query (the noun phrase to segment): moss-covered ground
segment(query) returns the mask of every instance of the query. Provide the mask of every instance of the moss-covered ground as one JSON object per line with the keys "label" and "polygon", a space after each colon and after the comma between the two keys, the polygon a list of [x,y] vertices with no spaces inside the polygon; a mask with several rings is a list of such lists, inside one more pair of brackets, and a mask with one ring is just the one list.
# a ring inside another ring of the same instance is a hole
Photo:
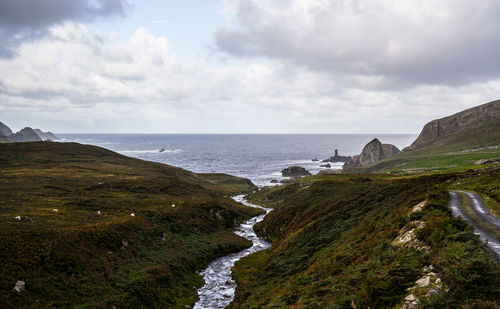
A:
{"label": "moss-covered ground", "polygon": [[[500,161],[500,117],[479,125],[479,126],[455,132],[445,137],[441,138],[430,144],[421,146],[413,150],[403,151],[397,155],[381,161],[367,167],[346,170],[347,173],[362,173],[385,172],[397,174],[415,174],[427,172],[442,172],[459,171],[472,168],[477,168],[476,162],[480,160],[485,160]],[[489,163],[481,167],[489,167],[494,166],[494,163]]]}
{"label": "moss-covered ground", "polygon": [[[488,252],[469,226],[462,219],[453,217],[449,208],[449,189],[466,187],[489,196],[495,204],[499,202],[500,173],[499,168],[481,171],[468,171],[412,176],[396,177],[392,175],[341,175],[313,176],[289,185],[262,190],[249,196],[252,201],[276,208],[255,229],[274,243],[271,248],[246,257],[236,263],[233,272],[238,285],[232,308],[357,308],[395,308],[400,306],[417,279],[424,274],[424,267],[432,265],[444,287],[431,296],[421,298],[421,306],[433,308],[497,308],[500,304],[500,265]],[[424,222],[424,227],[416,231],[418,246],[398,246],[394,240],[404,231],[420,221]],[[424,200],[428,203],[421,211],[412,212],[413,207]]]}
{"label": "moss-covered ground", "polygon": [[[194,303],[197,297],[196,289],[203,284],[202,277],[196,274],[215,258],[249,246],[249,242],[231,232],[232,228],[240,222],[262,211],[245,207],[233,201],[228,195],[253,191],[253,184],[248,180],[221,174],[196,174],[175,167],[129,158],[98,147],[69,143],[40,142],[0,144],[0,308],[15,308],[71,307],[80,308],[135,308],[148,307],[181,308]],[[26,282],[26,290],[19,294],[12,290],[18,279]]]}

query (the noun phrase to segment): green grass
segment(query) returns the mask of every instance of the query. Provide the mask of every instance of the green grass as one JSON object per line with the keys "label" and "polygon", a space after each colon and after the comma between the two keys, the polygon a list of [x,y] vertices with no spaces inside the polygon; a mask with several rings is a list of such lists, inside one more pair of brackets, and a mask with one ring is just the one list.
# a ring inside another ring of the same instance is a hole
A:
{"label": "green grass", "polygon": [[[197,273],[216,257],[240,250],[250,245],[248,241],[232,233],[232,228],[244,220],[263,211],[241,206],[227,196],[253,190],[253,183],[228,175],[200,175],[174,167],[130,158],[98,147],[69,143],[40,142],[4,144],[0,145],[0,308],[62,307],[99,308],[173,307],[178,308],[193,304],[197,298],[196,289],[204,283]],[[26,282],[26,291],[19,296],[11,290],[18,279]],[[22,216],[22,221],[15,220],[15,216]]]}
{"label": "green grass", "polygon": [[[378,162],[370,166],[346,170],[347,173],[366,173],[379,172],[402,173],[417,173],[451,171],[459,171],[478,167],[474,163],[481,159],[500,159],[500,117],[474,128],[458,131],[446,137],[440,139],[429,145],[425,145],[413,150],[407,151],[403,151],[397,155]],[[480,167],[488,167],[494,165],[493,164]]]}
{"label": "green grass", "polygon": [[[463,220],[453,218],[448,207],[448,186],[455,182],[475,177],[475,171],[434,175],[398,177],[378,175],[332,175],[308,178],[309,184],[301,187],[299,183],[264,190],[251,195],[252,199],[276,209],[254,228],[260,235],[268,237],[274,244],[271,248],[246,257],[237,262],[233,270],[238,285],[235,301],[231,308],[293,307],[298,308],[350,308],[353,300],[359,308],[390,308],[398,305],[408,293],[405,289],[414,285],[415,280],[421,277],[423,266],[434,265],[448,292],[441,291],[438,295],[424,302],[427,307],[456,307],[487,302],[490,306],[500,299],[500,266],[487,252],[477,237]],[[404,227],[411,226],[411,221],[419,219],[426,222],[426,227],[417,233],[418,239],[430,248],[429,252],[394,246],[393,241]],[[430,203],[421,213],[409,214],[412,207],[426,198]]]}

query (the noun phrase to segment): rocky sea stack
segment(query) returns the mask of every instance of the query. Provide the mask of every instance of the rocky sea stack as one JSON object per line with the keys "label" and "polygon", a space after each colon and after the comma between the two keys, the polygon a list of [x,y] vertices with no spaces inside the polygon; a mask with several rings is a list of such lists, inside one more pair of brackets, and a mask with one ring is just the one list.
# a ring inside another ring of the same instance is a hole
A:
{"label": "rocky sea stack", "polygon": [[351,161],[349,161],[344,164],[344,168],[349,167],[349,168],[358,167],[362,167],[373,164],[381,160],[383,160],[399,153],[400,151],[397,147],[391,144],[382,144],[376,137],[365,146],[360,154],[361,155],[354,156]]}
{"label": "rocky sea stack", "polygon": [[322,161],[323,162],[333,162],[331,163],[340,162],[347,162],[353,159],[349,156],[343,156],[338,154],[338,149],[335,149],[335,151],[334,156],[331,157]]}

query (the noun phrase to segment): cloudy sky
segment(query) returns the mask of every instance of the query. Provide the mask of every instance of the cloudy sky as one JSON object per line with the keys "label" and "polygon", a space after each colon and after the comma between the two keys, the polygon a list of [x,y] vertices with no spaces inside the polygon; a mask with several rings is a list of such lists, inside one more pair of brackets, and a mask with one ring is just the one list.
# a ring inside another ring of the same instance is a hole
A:
{"label": "cloudy sky", "polygon": [[143,0],[0,0],[0,120],[17,131],[27,125],[62,133],[83,132],[138,133],[418,133],[426,122],[500,97],[500,0],[408,0]]}

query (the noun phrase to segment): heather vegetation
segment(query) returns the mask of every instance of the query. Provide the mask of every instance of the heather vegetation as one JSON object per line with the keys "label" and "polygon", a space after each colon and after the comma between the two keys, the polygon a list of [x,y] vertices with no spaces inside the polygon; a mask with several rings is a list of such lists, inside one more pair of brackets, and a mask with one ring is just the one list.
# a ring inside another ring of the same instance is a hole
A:
{"label": "heather vegetation", "polygon": [[[129,158],[98,147],[69,143],[36,142],[4,144],[0,145],[0,277],[0,308],[65,307],[98,308],[180,307],[193,304],[197,298],[196,289],[204,283],[198,273],[214,258],[249,247],[250,242],[231,233],[232,228],[240,222],[261,212],[257,209],[244,207],[227,196],[253,190],[253,184],[248,180],[221,174],[196,174],[175,167]],[[25,289],[21,294],[12,290],[18,280],[25,281]]]}
{"label": "heather vegetation", "polygon": [[[483,170],[480,175],[475,171],[404,177],[376,175],[343,175],[317,176],[282,187],[268,189],[249,195],[252,201],[275,208],[256,229],[260,235],[267,237],[273,242],[273,247],[244,258],[237,262],[233,270],[238,286],[233,308],[287,307],[320,308],[348,308],[354,305],[358,308],[384,308],[404,305],[405,297],[412,293],[420,300],[420,304],[429,307],[458,307],[465,306],[493,308],[500,304],[500,266],[488,252],[473,231],[462,219],[453,218],[449,206],[448,188],[466,182],[474,182],[478,191],[491,191],[491,186],[499,187],[499,169]],[[433,268],[433,280],[439,278],[439,284],[432,288],[415,287],[417,281],[428,271]],[[490,198],[498,203],[498,193],[492,193]],[[427,201],[422,208],[414,209],[422,201]],[[407,242],[399,240],[413,233]]]}
{"label": "heather vegetation", "polygon": [[479,160],[484,160],[483,166],[491,166],[500,161],[500,117],[480,124],[480,125],[459,131],[439,139],[434,143],[421,146],[415,149],[404,151],[395,156],[389,158],[378,162],[373,165],[361,168],[351,169],[346,172],[357,173],[388,172],[398,174],[413,174],[427,172],[458,171],[470,168],[477,168]]}

